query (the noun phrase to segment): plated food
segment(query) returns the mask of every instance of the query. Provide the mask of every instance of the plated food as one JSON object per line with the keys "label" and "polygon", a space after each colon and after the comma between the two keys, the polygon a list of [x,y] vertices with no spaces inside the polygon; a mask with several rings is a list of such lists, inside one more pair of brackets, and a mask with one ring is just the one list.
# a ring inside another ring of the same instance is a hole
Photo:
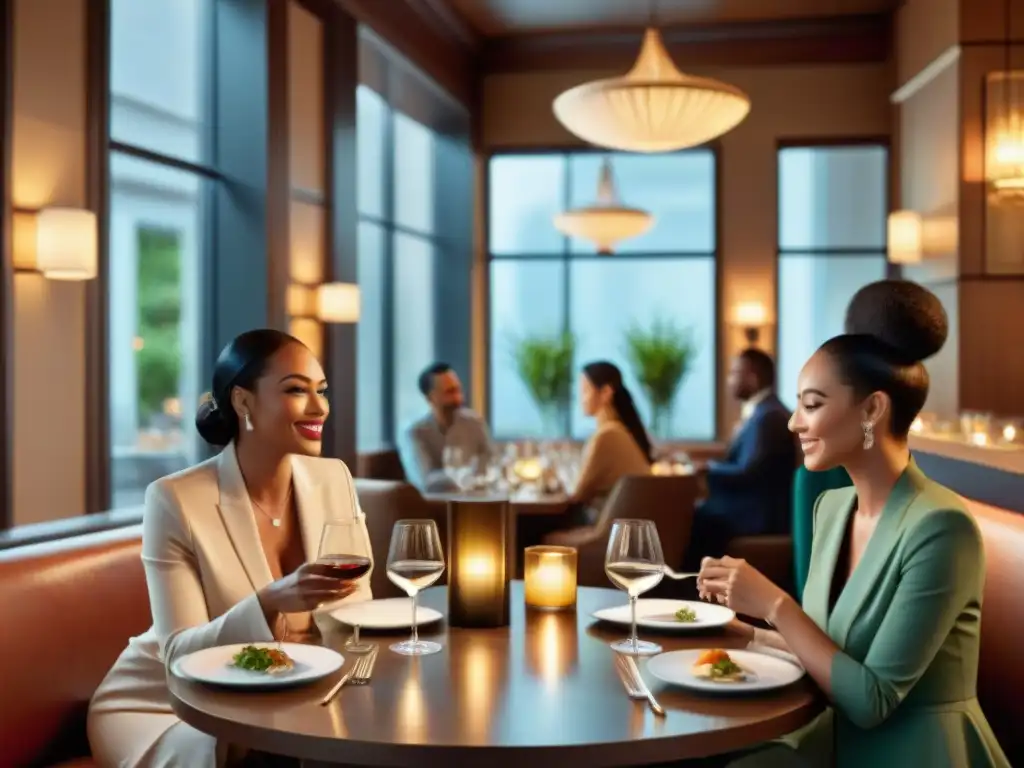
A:
{"label": "plated food", "polygon": [[749,673],[736,663],[724,649],[711,649],[701,653],[691,667],[692,673],[698,677],[724,683],[744,682],[748,679]]}
{"label": "plated food", "polygon": [[[727,607],[714,604],[672,599],[648,598],[638,600],[636,604],[637,625],[641,628],[674,633],[686,633],[716,628],[726,625],[735,617],[735,613]],[[595,619],[631,628],[632,620],[630,605],[627,603],[599,609],[592,614]]]}
{"label": "plated food", "polygon": [[668,684],[716,695],[745,695],[777,689],[793,684],[804,676],[805,670],[796,663],[777,656],[748,649],[725,650],[720,648],[703,648],[667,652],[653,658],[648,662],[647,670],[653,677]]}
{"label": "plated food", "polygon": [[232,657],[232,666],[250,671],[269,674],[280,674],[294,669],[294,663],[290,656],[282,649],[278,647],[262,647],[250,644],[245,646]]}
{"label": "plated food", "polygon": [[693,609],[687,606],[685,606],[675,612],[675,617],[677,621],[689,623],[697,621],[697,614]]}

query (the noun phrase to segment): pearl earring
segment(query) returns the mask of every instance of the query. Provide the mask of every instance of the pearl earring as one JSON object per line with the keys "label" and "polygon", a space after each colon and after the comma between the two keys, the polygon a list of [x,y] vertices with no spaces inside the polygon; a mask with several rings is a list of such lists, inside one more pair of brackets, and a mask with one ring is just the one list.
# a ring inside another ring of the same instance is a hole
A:
{"label": "pearl earring", "polygon": [[250,416],[248,412],[244,414],[245,427],[246,431],[251,432],[255,429],[254,428]]}
{"label": "pearl earring", "polygon": [[869,422],[865,422],[862,426],[864,436],[863,441],[863,450],[869,450],[874,446],[875,440],[873,426],[873,424]]}

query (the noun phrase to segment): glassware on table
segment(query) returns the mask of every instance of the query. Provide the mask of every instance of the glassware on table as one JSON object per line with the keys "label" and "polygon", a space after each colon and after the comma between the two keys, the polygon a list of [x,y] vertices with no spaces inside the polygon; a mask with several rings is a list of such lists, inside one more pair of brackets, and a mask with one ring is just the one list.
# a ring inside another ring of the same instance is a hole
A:
{"label": "glassware on table", "polygon": [[[316,564],[326,566],[333,577],[347,581],[361,578],[369,572],[372,564],[368,544],[355,520],[344,520],[340,521],[329,521],[323,525]],[[355,626],[353,634],[344,645],[348,650],[357,653],[367,652],[373,648],[373,643],[359,641],[359,628]]]}
{"label": "glassware on table", "polygon": [[441,650],[441,645],[437,642],[420,640],[418,636],[417,613],[419,591],[433,585],[443,573],[445,566],[437,525],[433,520],[398,520],[394,526],[387,561],[387,577],[397,586],[406,592],[412,599],[412,630],[410,639],[390,646],[391,650],[399,654],[415,656],[433,654]]}
{"label": "glassware on table", "polygon": [[445,474],[462,490],[472,472],[472,457],[460,447],[454,446],[445,446],[443,453],[443,467]]}
{"label": "glassware on table", "polygon": [[618,652],[640,656],[653,655],[661,652],[661,646],[655,643],[639,640],[637,634],[636,604],[639,595],[648,592],[663,580],[665,563],[657,528],[652,520],[620,519],[614,521],[609,539],[605,562],[606,575],[619,588],[627,592],[630,601],[632,630],[629,638],[612,643],[611,647]]}

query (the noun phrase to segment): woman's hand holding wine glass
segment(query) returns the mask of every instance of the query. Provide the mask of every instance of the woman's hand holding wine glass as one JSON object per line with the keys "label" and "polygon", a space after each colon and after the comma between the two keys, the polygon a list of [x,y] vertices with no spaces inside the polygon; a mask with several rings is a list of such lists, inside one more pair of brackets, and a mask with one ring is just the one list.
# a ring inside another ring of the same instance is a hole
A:
{"label": "woman's hand holding wine glass", "polygon": [[614,521],[608,544],[605,565],[606,574],[613,583],[628,594],[631,608],[632,630],[630,638],[613,643],[612,648],[618,652],[636,655],[653,655],[661,652],[661,646],[655,643],[639,640],[637,634],[636,604],[639,595],[648,592],[660,583],[664,575],[664,558],[656,526],[653,521],[621,519]]}
{"label": "woman's hand holding wine glass", "polygon": [[441,651],[441,645],[435,642],[419,640],[417,621],[418,593],[436,582],[443,573],[445,565],[436,523],[432,520],[401,520],[395,523],[390,545],[387,564],[387,577],[412,598],[412,632],[410,640],[391,645],[391,650],[404,655],[426,655]]}
{"label": "woman's hand holding wine glass", "polygon": [[[372,566],[372,562],[365,538],[362,534],[355,520],[341,520],[324,523],[315,566],[325,569],[335,578],[347,585],[346,597],[357,589],[356,581],[368,574]],[[359,640],[357,627],[352,635],[344,646],[353,653],[368,652],[374,645]]]}

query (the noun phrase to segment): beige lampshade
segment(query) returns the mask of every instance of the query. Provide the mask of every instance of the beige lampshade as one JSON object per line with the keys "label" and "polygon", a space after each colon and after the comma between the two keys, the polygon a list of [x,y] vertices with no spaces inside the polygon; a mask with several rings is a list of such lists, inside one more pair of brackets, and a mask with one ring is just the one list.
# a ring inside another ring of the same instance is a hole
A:
{"label": "beige lampshade", "polygon": [[890,212],[887,223],[887,242],[888,260],[895,264],[913,264],[922,261],[923,251],[922,247],[923,233],[922,219],[917,212],[906,210]]}
{"label": "beige lampshade", "polygon": [[74,208],[53,207],[43,209],[38,213],[35,223],[35,268],[48,279],[72,281],[93,279],[97,276],[98,254],[97,218],[93,211]]}
{"label": "beige lampshade", "polygon": [[644,233],[653,225],[653,217],[644,210],[622,206],[616,192],[610,159],[606,158],[602,163],[598,186],[597,201],[594,205],[558,214],[554,218],[554,227],[565,235],[593,242],[599,253],[610,254],[618,242]]}
{"label": "beige lampshade", "polygon": [[1002,199],[1013,199],[1017,202],[1024,198],[1024,71],[1000,71],[987,74],[986,83],[985,105],[986,178],[995,197]]}
{"label": "beige lampshade", "polygon": [[355,323],[359,321],[361,304],[359,285],[338,282],[325,284],[318,286],[316,299],[317,303],[316,315],[320,321],[327,323]]}
{"label": "beige lampshade", "polygon": [[666,50],[658,30],[650,27],[645,33],[639,55],[632,69],[623,76],[584,83],[560,94],[553,103],[553,110],[558,120],[571,132],[583,140],[599,146],[633,152],[666,152],[697,146],[724,134],[740,123],[750,111],[750,99],[741,89],[717,80],[688,75],[679,71]]}

